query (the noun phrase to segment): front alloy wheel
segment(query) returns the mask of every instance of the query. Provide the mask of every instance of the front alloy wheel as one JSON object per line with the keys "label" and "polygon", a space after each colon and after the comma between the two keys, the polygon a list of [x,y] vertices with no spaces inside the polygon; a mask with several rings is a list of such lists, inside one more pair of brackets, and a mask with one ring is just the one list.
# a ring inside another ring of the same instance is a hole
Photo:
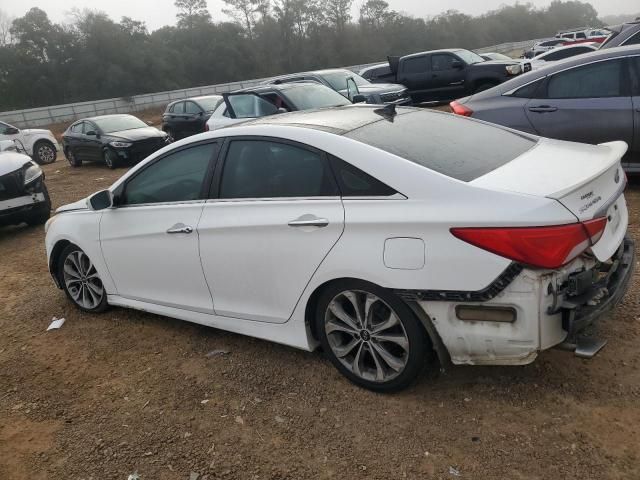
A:
{"label": "front alloy wheel", "polygon": [[107,306],[106,295],[103,284],[95,267],[87,255],[80,249],[73,245],[71,245],[66,248],[61,256],[61,278],[64,289],[68,296],[80,309],[90,312],[99,312],[104,310]]}
{"label": "front alloy wheel", "polygon": [[38,164],[49,164],[55,162],[57,154],[55,146],[51,142],[45,141],[40,141],[35,144],[34,149],[34,158]]}
{"label": "front alloy wheel", "polygon": [[324,295],[320,302],[322,307],[320,337],[326,353],[337,368],[346,376],[355,383],[370,389],[380,391],[391,391],[403,388],[413,381],[421,370],[428,346],[428,342],[422,326],[407,306],[393,294],[379,287],[361,282],[332,292],[330,298]]}

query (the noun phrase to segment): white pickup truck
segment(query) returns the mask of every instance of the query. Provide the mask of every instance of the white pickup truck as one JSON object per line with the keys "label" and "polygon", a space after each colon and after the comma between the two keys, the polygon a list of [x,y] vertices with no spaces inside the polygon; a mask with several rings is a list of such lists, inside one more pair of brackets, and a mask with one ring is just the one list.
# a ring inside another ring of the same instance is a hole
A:
{"label": "white pickup truck", "polygon": [[35,161],[40,164],[47,164],[55,162],[60,147],[52,132],[44,129],[20,129],[4,122],[0,122],[0,141],[11,140],[15,142],[19,149],[23,150]]}

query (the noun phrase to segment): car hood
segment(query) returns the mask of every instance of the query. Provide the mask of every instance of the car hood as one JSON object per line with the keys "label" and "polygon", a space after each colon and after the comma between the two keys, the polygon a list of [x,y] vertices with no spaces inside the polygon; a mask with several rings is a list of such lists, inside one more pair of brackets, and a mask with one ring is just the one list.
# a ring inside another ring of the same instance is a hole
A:
{"label": "car hood", "polygon": [[84,198],[80,200],[69,204],[67,204],[62,206],[58,208],[55,212],[56,214],[70,211],[83,210],[88,209],[87,203],[89,198]]}
{"label": "car hood", "polygon": [[40,135],[53,136],[52,132],[48,130],[44,129],[23,129],[19,131],[24,135],[27,136],[36,135]]}
{"label": "car hood", "polygon": [[23,167],[27,163],[31,162],[31,158],[26,155],[19,153],[11,151],[0,152],[0,176],[13,172]]}
{"label": "car hood", "polygon": [[147,127],[145,128],[140,128],[134,129],[115,132],[111,132],[104,135],[119,140],[136,141],[152,138],[159,138],[164,137],[167,135],[154,127]]}

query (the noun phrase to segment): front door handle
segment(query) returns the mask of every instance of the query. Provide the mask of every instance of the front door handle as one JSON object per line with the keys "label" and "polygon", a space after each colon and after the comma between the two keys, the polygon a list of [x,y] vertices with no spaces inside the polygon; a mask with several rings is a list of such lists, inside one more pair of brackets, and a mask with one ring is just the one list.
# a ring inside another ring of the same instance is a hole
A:
{"label": "front door handle", "polygon": [[193,228],[190,226],[186,225],[182,223],[177,223],[167,230],[166,233],[171,234],[190,234],[193,232]]}
{"label": "front door handle", "polygon": [[294,227],[308,227],[310,226],[323,228],[329,225],[328,219],[315,217],[311,218],[307,216],[303,216],[295,220],[290,221],[287,226]]}
{"label": "front door handle", "polygon": [[530,107],[529,106],[529,111],[537,113],[547,113],[554,112],[558,110],[557,107],[550,106],[546,105],[540,105],[542,106]]}

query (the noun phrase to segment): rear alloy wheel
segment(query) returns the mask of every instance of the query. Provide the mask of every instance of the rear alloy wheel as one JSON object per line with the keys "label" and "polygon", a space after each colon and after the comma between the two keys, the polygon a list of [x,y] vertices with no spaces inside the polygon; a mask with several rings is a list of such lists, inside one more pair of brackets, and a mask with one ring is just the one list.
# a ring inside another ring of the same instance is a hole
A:
{"label": "rear alloy wheel", "polygon": [[95,267],[87,255],[78,247],[74,245],[69,245],[61,254],[59,266],[60,279],[66,294],[73,302],[77,307],[84,311],[91,312],[103,312],[107,307],[107,296],[101,279]]}
{"label": "rear alloy wheel", "polygon": [[423,327],[408,307],[392,293],[375,285],[354,280],[342,282],[331,287],[323,293],[319,301],[316,322],[317,331],[326,354],[341,373],[356,384],[375,391],[396,391],[408,386],[418,375],[423,367],[429,343]]}
{"label": "rear alloy wheel", "polygon": [[82,160],[78,158],[74,152],[71,148],[69,148],[65,151],[65,155],[70,165],[75,168],[82,166]]}
{"label": "rear alloy wheel", "polygon": [[50,141],[42,140],[37,142],[34,146],[33,153],[33,157],[35,161],[39,164],[49,164],[55,162],[57,154],[55,146]]}
{"label": "rear alloy wheel", "polygon": [[118,156],[116,153],[109,149],[105,149],[103,154],[104,158],[104,161],[108,168],[113,169],[117,168],[118,164]]}

